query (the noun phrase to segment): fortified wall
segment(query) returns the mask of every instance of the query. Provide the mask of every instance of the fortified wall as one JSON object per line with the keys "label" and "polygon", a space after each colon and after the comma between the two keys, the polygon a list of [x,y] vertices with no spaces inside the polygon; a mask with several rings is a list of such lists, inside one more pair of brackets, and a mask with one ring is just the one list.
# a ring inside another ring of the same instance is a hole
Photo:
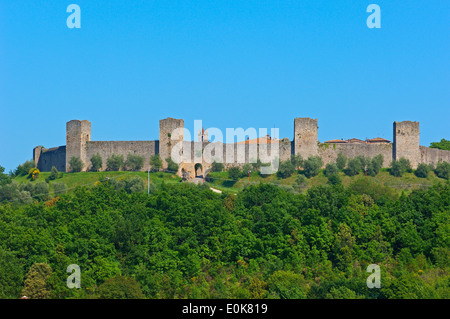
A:
{"label": "fortified wall", "polygon": [[287,160],[296,155],[300,155],[304,158],[311,156],[319,156],[323,159],[324,165],[335,162],[339,153],[351,158],[361,155],[371,157],[381,154],[384,159],[383,167],[388,167],[393,159],[397,160],[403,157],[410,160],[412,167],[416,168],[419,163],[434,164],[440,161],[450,161],[450,151],[428,148],[419,144],[420,140],[419,122],[406,121],[393,123],[393,142],[379,137],[365,141],[354,138],[349,140],[332,140],[322,143],[318,142],[318,120],[309,118],[294,118],[294,136],[292,142],[288,138],[278,139],[267,136],[235,143],[208,142],[208,131],[203,129],[198,131],[198,141],[184,141],[184,123],[182,119],[167,118],[159,121],[159,140],[147,141],[91,141],[91,123],[86,120],[73,120],[66,123],[66,145],[49,149],[39,146],[33,149],[33,157],[40,171],[50,171],[53,165],[60,171],[70,172],[69,160],[74,156],[80,158],[84,164],[83,171],[88,171],[91,165],[90,158],[97,153],[102,157],[103,165],[102,170],[106,170],[107,158],[113,155],[123,155],[125,160],[128,154],[141,155],[144,159],[143,171],[150,168],[150,157],[158,153],[163,161],[163,169],[168,169],[166,159],[173,154],[177,154],[183,159],[180,164],[178,174],[186,174],[191,177],[207,174],[211,167],[211,163],[215,160],[220,163],[223,158],[225,169],[234,166],[241,166],[245,163],[255,162],[259,158],[263,163],[267,163],[267,158],[262,158],[260,154],[265,154],[270,157],[274,151],[278,151],[277,157],[282,161]]}

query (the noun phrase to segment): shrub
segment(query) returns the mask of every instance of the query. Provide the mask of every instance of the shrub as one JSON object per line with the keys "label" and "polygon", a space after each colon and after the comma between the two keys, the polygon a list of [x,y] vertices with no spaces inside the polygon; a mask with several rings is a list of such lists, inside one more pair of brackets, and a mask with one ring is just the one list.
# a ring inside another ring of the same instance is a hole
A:
{"label": "shrub", "polygon": [[28,178],[29,178],[34,181],[35,180],[39,177],[40,173],[39,169],[35,168],[31,168],[29,172]]}
{"label": "shrub", "polygon": [[124,159],[123,155],[118,155],[112,154],[107,160],[107,170],[110,171],[118,171],[123,167],[124,163]]}
{"label": "shrub", "polygon": [[145,188],[145,184],[143,179],[137,176],[136,176],[129,179],[125,180],[125,186],[124,188],[127,193],[143,192]]}
{"label": "shrub", "polygon": [[144,159],[142,156],[133,154],[128,154],[127,157],[125,164],[126,169],[132,171],[138,171],[142,168],[144,163]]}
{"label": "shrub", "polygon": [[150,164],[153,172],[154,171],[159,171],[161,169],[162,165],[162,160],[159,154],[155,154],[157,155],[153,155],[150,159]]}
{"label": "shrub", "polygon": [[228,177],[229,179],[234,181],[239,179],[242,175],[242,172],[240,168],[236,166],[235,166],[228,169]]}
{"label": "shrub", "polygon": [[404,173],[412,171],[410,161],[404,158],[399,159],[401,160],[393,160],[391,164],[390,174],[396,177],[401,177]]}
{"label": "shrub", "polygon": [[4,174],[5,168],[1,166],[0,167],[0,186],[3,185],[5,185],[11,183],[11,177],[6,174]]}
{"label": "shrub", "polygon": [[43,182],[39,182],[35,184],[32,191],[32,196],[37,198],[41,200],[45,200],[48,199],[49,195],[49,187],[47,183]]}
{"label": "shrub", "polygon": [[143,299],[145,298],[139,285],[137,281],[131,277],[121,276],[116,276],[116,277],[108,279],[102,284],[99,287],[96,293],[100,299]]}
{"label": "shrub", "polygon": [[336,164],[338,168],[338,169],[343,170],[345,168],[347,161],[347,157],[341,153],[339,153],[337,157]]}
{"label": "shrub", "polygon": [[70,160],[69,159],[69,164],[72,172],[81,172],[82,168],[83,168],[83,164],[80,158],[78,157],[72,156]]}
{"label": "shrub", "polygon": [[92,171],[97,172],[102,168],[103,164],[102,158],[99,153],[97,153],[92,156],[90,160],[92,165],[91,168]]}
{"label": "shrub", "polygon": [[328,183],[332,185],[340,185],[341,183],[341,179],[339,175],[337,174],[333,174],[328,176]]}
{"label": "shrub", "polygon": [[298,174],[296,178],[294,183],[294,187],[299,188],[305,188],[307,185],[307,178],[302,174]]}
{"label": "shrub", "polygon": [[258,158],[256,162],[255,163],[251,163],[252,167],[254,171],[259,171],[262,165],[262,163],[260,159]]}
{"label": "shrub", "polygon": [[222,172],[224,169],[224,165],[223,163],[219,163],[215,161],[212,164],[212,166],[211,171],[214,172]]}
{"label": "shrub", "polygon": [[294,166],[295,170],[296,169],[303,166],[304,162],[304,160],[300,154],[299,154],[291,157],[291,161]]}
{"label": "shrub", "polygon": [[288,160],[280,163],[279,168],[277,174],[280,177],[284,179],[290,177],[295,171],[295,167],[290,160]]}
{"label": "shrub", "polygon": [[337,165],[333,163],[328,163],[330,164],[327,164],[325,169],[324,171],[324,175],[328,177],[338,174],[339,170]]}
{"label": "shrub", "polygon": [[384,160],[383,156],[380,154],[371,159],[367,167],[367,174],[370,176],[376,176],[380,171],[382,167]]}
{"label": "shrub", "polygon": [[53,188],[55,196],[65,194],[67,191],[67,187],[65,183],[61,182],[56,182],[51,184]]}
{"label": "shrub", "polygon": [[323,163],[322,159],[318,156],[311,156],[303,163],[304,173],[305,176],[309,178],[313,177],[319,174],[320,170],[321,166],[322,168]]}
{"label": "shrub", "polygon": [[249,172],[248,174],[249,170],[251,173],[252,169],[252,165],[249,163],[247,163],[242,166],[242,175],[243,177],[248,176]]}
{"label": "shrub", "polygon": [[439,178],[448,179],[446,180],[450,179],[450,163],[448,162],[444,162],[440,161],[436,166],[435,173]]}
{"label": "shrub", "polygon": [[176,173],[177,172],[178,172],[179,165],[173,161],[169,156],[167,159],[166,157],[166,161],[168,165],[168,171]]}
{"label": "shrub", "polygon": [[58,177],[59,179],[59,173],[56,167],[54,166],[52,166],[51,172],[50,176],[46,179],[47,184],[49,181],[56,180]]}
{"label": "shrub", "polygon": [[362,169],[362,167],[361,162],[359,158],[351,158],[353,159],[349,159],[347,163],[347,167],[344,171],[346,175],[350,176],[354,176],[358,174]]}
{"label": "shrub", "polygon": [[428,177],[430,170],[431,172],[431,167],[428,165],[424,163],[420,163],[417,168],[415,172],[415,175],[420,178],[424,178]]}

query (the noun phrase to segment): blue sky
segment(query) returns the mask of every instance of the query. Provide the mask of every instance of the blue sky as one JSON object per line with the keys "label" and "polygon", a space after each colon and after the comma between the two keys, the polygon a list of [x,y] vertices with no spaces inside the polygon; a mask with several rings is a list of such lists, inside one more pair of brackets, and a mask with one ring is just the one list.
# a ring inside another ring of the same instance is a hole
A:
{"label": "blue sky", "polygon": [[[201,119],[206,127],[218,127],[224,131],[228,127],[279,127],[281,137],[293,138],[293,122],[295,117],[311,117],[319,119],[319,139],[384,137],[392,140],[392,121],[412,120],[421,122],[421,146],[449,137],[450,30],[449,24],[450,0],[420,1],[385,1],[375,0],[305,1],[224,0],[192,1],[90,1],[82,0],[58,1],[0,0],[0,164],[10,170],[31,157],[33,147],[39,145],[47,147],[65,145],[65,123],[72,119],[86,119],[92,122],[92,140],[158,140],[158,120],[166,117],[183,118],[188,129],[192,129],[194,119]],[[366,6],[375,2],[381,7],[382,29],[368,29]],[[66,27],[67,5],[75,3],[81,7],[81,29],[70,29]]]}

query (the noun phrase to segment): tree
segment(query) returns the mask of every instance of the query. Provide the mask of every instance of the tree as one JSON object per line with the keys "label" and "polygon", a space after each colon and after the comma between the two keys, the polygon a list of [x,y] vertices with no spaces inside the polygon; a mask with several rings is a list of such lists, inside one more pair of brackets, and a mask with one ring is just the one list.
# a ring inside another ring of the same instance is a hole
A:
{"label": "tree", "polygon": [[231,180],[235,181],[239,179],[242,175],[242,172],[240,168],[236,166],[235,166],[228,169],[228,178]]}
{"label": "tree", "polygon": [[5,185],[11,183],[11,177],[6,174],[4,174],[5,168],[1,166],[0,167],[0,186]]}
{"label": "tree", "polygon": [[435,173],[439,178],[448,179],[446,180],[450,179],[450,163],[448,162],[444,162],[440,161],[436,166]]}
{"label": "tree", "polygon": [[162,165],[162,160],[159,154],[154,154],[150,159],[150,165],[152,169],[152,171],[159,171],[161,169]]}
{"label": "tree", "polygon": [[420,163],[417,168],[415,172],[415,175],[420,178],[427,178],[429,174],[430,170],[431,172],[431,167],[428,165],[424,163]]}
{"label": "tree", "polygon": [[118,171],[123,167],[124,163],[124,159],[123,155],[118,155],[112,154],[107,160],[107,170],[110,171]]}
{"label": "tree", "polygon": [[349,159],[347,163],[347,167],[344,171],[346,175],[350,176],[354,176],[358,174],[362,169],[362,167],[361,162],[359,158],[351,158],[353,159]]}
{"label": "tree", "polygon": [[314,177],[314,176],[318,175],[323,164],[323,163],[322,159],[318,156],[311,156],[303,163],[304,173],[304,175],[308,178]]}
{"label": "tree", "polygon": [[390,174],[396,177],[401,177],[404,173],[412,171],[410,161],[404,158],[400,158],[399,160],[393,160],[391,164]]}
{"label": "tree", "polygon": [[34,181],[39,178],[40,173],[39,169],[35,168],[31,168],[29,172],[28,178],[32,180],[33,181]]}
{"label": "tree", "polygon": [[21,294],[31,299],[50,299],[51,292],[47,282],[52,273],[52,269],[48,264],[44,263],[34,263],[30,269],[26,277],[24,287]]}
{"label": "tree", "polygon": [[295,171],[295,167],[290,160],[285,160],[287,161],[282,161],[279,166],[279,168],[277,174],[280,177],[284,179],[290,177]]}
{"label": "tree", "polygon": [[16,299],[20,297],[20,293],[22,288],[23,278],[23,266],[21,262],[21,259],[16,256],[16,254],[5,250],[1,247],[0,248],[0,299]]}
{"label": "tree", "polygon": [[179,165],[172,160],[173,159],[169,157],[165,159],[167,160],[166,161],[168,165],[168,171],[171,172],[175,173],[178,172],[179,166]]}
{"label": "tree", "polygon": [[54,166],[52,166],[51,172],[50,176],[46,178],[46,182],[48,183],[49,181],[56,180],[58,177],[59,179],[59,173],[56,167]]}
{"label": "tree", "polygon": [[142,156],[133,154],[128,154],[127,157],[125,164],[126,169],[129,170],[134,171],[138,171],[142,168],[144,163],[144,159]]}
{"label": "tree", "polygon": [[342,182],[340,176],[338,174],[335,174],[328,176],[328,183],[332,185],[340,185]]}
{"label": "tree", "polygon": [[339,153],[337,157],[336,164],[338,168],[338,169],[343,170],[345,168],[347,161],[347,157],[341,153]]}
{"label": "tree", "polygon": [[447,140],[443,138],[440,142],[433,142],[430,144],[430,148],[435,148],[443,150],[450,150],[450,140]]}
{"label": "tree", "polygon": [[28,161],[27,161],[22,164],[21,164],[14,170],[13,175],[13,176],[17,177],[18,176],[24,176],[28,174],[30,170],[31,169],[36,167],[36,162],[35,164],[34,160],[30,160]]}
{"label": "tree", "polygon": [[324,175],[328,177],[332,176],[333,175],[337,175],[339,171],[338,167],[337,165],[333,163],[328,163],[330,164],[327,164],[325,169],[324,171]]}
{"label": "tree", "polygon": [[91,162],[91,170],[95,172],[97,172],[101,169],[103,165],[103,161],[101,155],[98,153],[97,153],[93,155],[92,156],[90,160]]}
{"label": "tree", "polygon": [[98,287],[97,294],[98,298],[103,299],[144,299],[145,297],[142,292],[141,288],[135,279],[125,276],[117,276],[107,280],[102,284]]}
{"label": "tree", "polygon": [[224,165],[223,163],[219,163],[215,161],[212,164],[212,166],[211,171],[214,172],[222,172],[224,169]]}
{"label": "tree", "polygon": [[303,166],[304,160],[300,154],[298,154],[291,157],[291,161],[295,169],[296,169]]}
{"label": "tree", "polygon": [[66,193],[67,191],[67,187],[65,183],[61,182],[54,182],[56,183],[52,183],[53,188],[54,192],[54,194],[58,196]]}
{"label": "tree", "polygon": [[72,156],[69,161],[69,165],[70,165],[72,173],[73,172],[81,172],[83,168],[83,163],[79,157]]}
{"label": "tree", "polygon": [[379,154],[371,159],[367,167],[367,174],[370,176],[376,176],[380,171],[382,167],[384,160],[383,155]]}

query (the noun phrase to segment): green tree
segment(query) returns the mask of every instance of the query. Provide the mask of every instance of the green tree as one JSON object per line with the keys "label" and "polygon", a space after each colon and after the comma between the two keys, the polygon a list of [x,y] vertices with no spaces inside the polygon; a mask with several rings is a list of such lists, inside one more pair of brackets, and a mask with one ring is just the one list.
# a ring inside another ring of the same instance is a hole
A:
{"label": "green tree", "polygon": [[420,163],[417,168],[415,172],[415,175],[420,178],[427,178],[429,174],[430,170],[431,172],[431,167],[428,165],[424,163]]}
{"label": "green tree", "polygon": [[17,177],[18,176],[24,176],[28,174],[30,170],[31,169],[36,167],[36,162],[35,164],[34,160],[30,160],[28,161],[27,161],[22,164],[21,164],[14,170],[13,175],[13,176]]}
{"label": "green tree", "polygon": [[47,282],[52,273],[52,269],[48,264],[44,263],[34,263],[30,269],[26,277],[24,287],[21,294],[31,299],[49,299],[51,294],[50,288]]}
{"label": "green tree", "polygon": [[347,162],[347,158],[343,153],[339,153],[336,160],[336,164],[338,168],[338,169],[343,170],[345,167]]}
{"label": "green tree", "polygon": [[5,168],[1,166],[0,167],[0,186],[5,185],[11,183],[11,177],[6,174],[4,174]]}
{"label": "green tree", "polygon": [[441,161],[436,165],[435,173],[439,178],[448,179],[446,180],[450,179],[450,164],[449,162],[445,162]]}
{"label": "green tree", "polygon": [[304,162],[304,160],[300,154],[296,154],[298,155],[294,155],[291,157],[291,161],[295,169],[299,169],[298,168],[303,166]]}
{"label": "green tree", "polygon": [[271,298],[282,299],[305,299],[308,291],[307,283],[302,275],[295,273],[291,271],[284,271],[280,270],[273,273],[269,278],[267,284],[267,289]]}
{"label": "green tree", "polygon": [[285,160],[287,161],[282,161],[279,166],[279,168],[277,174],[280,177],[284,179],[290,177],[295,171],[295,167],[290,160]]}
{"label": "green tree", "polygon": [[52,183],[53,189],[56,196],[58,196],[66,193],[67,191],[67,187],[65,183],[61,182],[54,182],[56,183]]}
{"label": "green tree", "polygon": [[370,176],[376,176],[380,171],[382,167],[384,160],[383,155],[379,154],[378,155],[372,158],[369,162],[367,166],[367,174]]}
{"label": "green tree", "polygon": [[440,142],[433,142],[430,144],[430,148],[437,148],[443,150],[450,150],[450,140],[447,140],[443,138]]}
{"label": "green tree", "polygon": [[142,168],[144,163],[144,159],[142,156],[135,154],[128,154],[125,162],[125,166],[127,170],[134,171],[138,171]]}
{"label": "green tree", "polygon": [[123,155],[119,155],[113,154],[107,160],[107,170],[110,171],[119,171],[124,165],[124,159]]}
{"label": "green tree", "polygon": [[145,297],[142,292],[141,288],[135,279],[125,276],[118,276],[109,279],[100,285],[96,293],[97,293],[98,298],[103,299],[144,299]]}
{"label": "green tree", "polygon": [[391,164],[390,173],[392,175],[396,177],[402,177],[406,172],[410,172],[412,171],[410,162],[409,160],[404,158],[400,158],[399,160],[393,160]]}
{"label": "green tree", "polygon": [[308,178],[314,177],[314,176],[318,175],[323,164],[323,163],[322,159],[318,156],[312,156],[310,157],[304,161],[303,165],[304,171],[304,175]]}
{"label": "green tree", "polygon": [[175,173],[178,172],[179,166],[179,165],[172,160],[173,159],[169,157],[165,159],[167,160],[166,161],[168,165],[168,171],[171,172]]}
{"label": "green tree", "polygon": [[324,175],[328,177],[329,177],[333,175],[337,175],[339,171],[339,170],[336,164],[332,163],[328,163],[330,164],[327,164],[325,169],[324,171]]}
{"label": "green tree", "polygon": [[18,258],[16,254],[5,250],[0,246],[0,299],[16,299],[20,297],[20,293],[22,288],[23,278],[23,265],[21,259]]}
{"label": "green tree", "polygon": [[81,172],[83,168],[83,163],[79,157],[72,156],[69,161],[69,164],[72,172]]}
{"label": "green tree", "polygon": [[161,169],[162,165],[162,160],[159,154],[154,154],[156,155],[151,156],[150,161],[150,165],[152,169],[152,171],[159,171]]}
{"label": "green tree", "polygon": [[235,181],[239,179],[242,175],[242,172],[240,168],[236,166],[235,166],[228,169],[228,178],[231,180]]}
{"label": "green tree", "polygon": [[224,169],[224,165],[223,163],[219,163],[215,161],[212,164],[212,166],[211,171],[214,172],[222,172]]}
{"label": "green tree", "polygon": [[103,161],[101,155],[98,153],[97,153],[93,155],[92,156],[90,160],[91,162],[91,170],[95,172],[97,172],[101,169],[103,165]]}

